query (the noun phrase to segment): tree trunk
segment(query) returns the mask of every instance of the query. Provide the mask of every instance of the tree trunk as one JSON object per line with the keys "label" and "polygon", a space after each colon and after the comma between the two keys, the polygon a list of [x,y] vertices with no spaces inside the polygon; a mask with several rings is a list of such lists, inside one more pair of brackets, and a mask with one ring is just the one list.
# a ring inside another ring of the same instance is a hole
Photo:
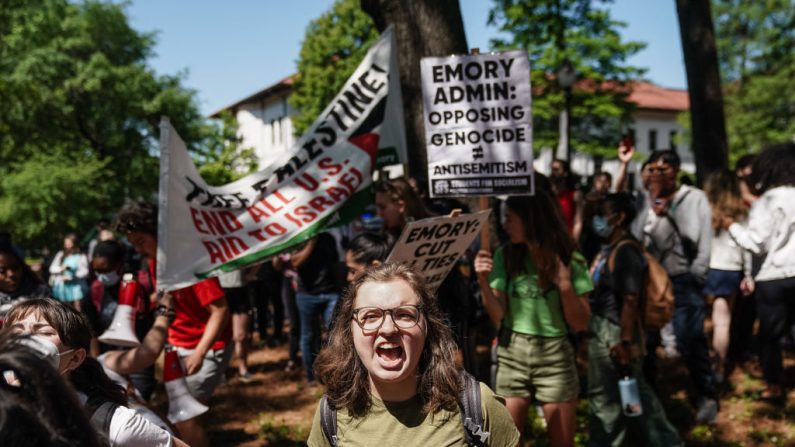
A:
{"label": "tree trunk", "polygon": [[408,167],[410,175],[424,182],[427,181],[427,164],[420,71],[420,58],[428,56],[444,56],[469,53],[458,0],[361,0],[361,9],[371,16],[379,31],[383,31],[390,24],[394,25],[398,51],[398,59],[407,138]]}
{"label": "tree trunk", "polygon": [[676,0],[679,25],[687,75],[692,136],[691,147],[695,156],[697,183],[701,185],[705,177],[712,171],[728,168],[728,148],[725,124],[719,67],[709,0]]}

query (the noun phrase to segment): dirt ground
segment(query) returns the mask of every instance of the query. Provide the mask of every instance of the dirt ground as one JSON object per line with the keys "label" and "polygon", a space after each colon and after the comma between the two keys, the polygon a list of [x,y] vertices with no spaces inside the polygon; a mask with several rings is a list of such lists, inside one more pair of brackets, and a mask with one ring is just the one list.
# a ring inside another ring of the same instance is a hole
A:
{"label": "dirt ground", "polygon": [[[292,446],[305,445],[317,403],[322,394],[322,388],[305,386],[301,369],[289,373],[284,371],[288,359],[287,346],[252,349],[249,359],[254,380],[249,383],[241,382],[234,368],[230,369],[227,383],[218,388],[211,402],[211,410],[203,417],[213,446]],[[773,408],[759,400],[759,393],[763,387],[758,363],[752,362],[735,369],[731,377],[732,389],[723,394],[720,401],[720,411],[716,426],[693,425],[694,410],[687,398],[687,372],[680,359],[662,359],[660,363],[660,395],[670,420],[677,427],[689,446],[795,446],[795,357],[789,352],[785,358],[785,379],[790,390],[787,408]],[[577,445],[584,445],[587,438],[587,406],[584,400],[579,405]],[[537,421],[531,424],[536,440],[529,445],[540,446],[547,445],[541,424]],[[478,350],[485,356],[488,348],[484,346]]]}

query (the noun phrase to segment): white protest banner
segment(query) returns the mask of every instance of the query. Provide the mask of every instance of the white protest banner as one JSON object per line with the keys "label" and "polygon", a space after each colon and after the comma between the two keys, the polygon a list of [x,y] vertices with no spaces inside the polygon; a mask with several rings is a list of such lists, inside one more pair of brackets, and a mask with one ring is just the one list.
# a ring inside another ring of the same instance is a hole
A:
{"label": "white protest banner", "polygon": [[515,51],[475,55],[425,58],[421,59],[421,71],[430,191],[432,197],[438,197],[533,194],[533,170],[531,98],[529,64],[526,51]]}
{"label": "white protest banner", "polygon": [[393,262],[400,262],[415,266],[424,274],[427,284],[432,290],[436,290],[479,233],[480,229],[487,221],[490,209],[473,214],[464,214],[454,217],[434,217],[408,223],[402,232],[387,260]]}
{"label": "white protest banner", "polygon": [[393,33],[390,27],[373,46],[339,93],[310,128],[283,157],[264,169],[232,183],[218,187],[209,186],[199,175],[184,143],[166,118],[161,125],[161,141],[157,271],[159,288],[170,290],[186,287],[203,279],[252,264],[302,242],[330,226],[346,222],[357,216],[371,199],[370,188],[379,147],[405,147],[400,92]]}

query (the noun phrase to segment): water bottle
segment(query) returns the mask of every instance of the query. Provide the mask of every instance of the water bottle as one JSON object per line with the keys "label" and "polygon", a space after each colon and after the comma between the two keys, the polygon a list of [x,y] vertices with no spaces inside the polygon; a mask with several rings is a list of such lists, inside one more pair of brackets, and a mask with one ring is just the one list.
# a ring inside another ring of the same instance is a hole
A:
{"label": "water bottle", "polygon": [[643,413],[637,381],[634,377],[626,376],[618,381],[619,387],[622,409],[625,416],[630,417],[635,417],[639,416]]}

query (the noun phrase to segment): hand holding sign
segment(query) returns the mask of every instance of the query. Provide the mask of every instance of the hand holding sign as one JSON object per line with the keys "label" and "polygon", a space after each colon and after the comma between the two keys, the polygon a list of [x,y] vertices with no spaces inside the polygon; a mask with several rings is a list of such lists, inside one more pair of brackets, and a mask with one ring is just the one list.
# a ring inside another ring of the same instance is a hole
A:
{"label": "hand holding sign", "polygon": [[387,262],[401,262],[416,266],[425,276],[428,287],[432,290],[436,290],[478,234],[482,225],[487,221],[490,211],[486,210],[473,214],[461,215],[454,217],[436,217],[408,223],[404,229],[388,258]]}

